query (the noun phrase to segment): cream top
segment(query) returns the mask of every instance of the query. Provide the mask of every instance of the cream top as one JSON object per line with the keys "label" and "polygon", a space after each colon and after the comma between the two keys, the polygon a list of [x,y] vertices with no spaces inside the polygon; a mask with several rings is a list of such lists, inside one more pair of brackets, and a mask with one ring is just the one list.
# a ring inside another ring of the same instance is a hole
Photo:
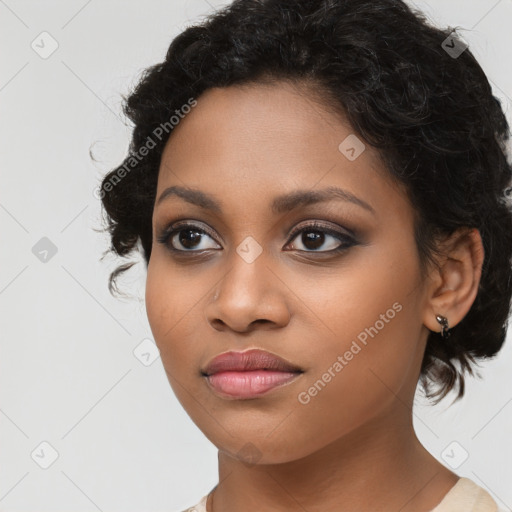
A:
{"label": "cream top", "polygon": [[[468,478],[460,477],[456,484],[452,487],[437,506],[429,512],[506,512],[498,508],[497,504],[487,491]],[[206,503],[208,495],[204,495],[196,505],[181,512],[206,512]]]}

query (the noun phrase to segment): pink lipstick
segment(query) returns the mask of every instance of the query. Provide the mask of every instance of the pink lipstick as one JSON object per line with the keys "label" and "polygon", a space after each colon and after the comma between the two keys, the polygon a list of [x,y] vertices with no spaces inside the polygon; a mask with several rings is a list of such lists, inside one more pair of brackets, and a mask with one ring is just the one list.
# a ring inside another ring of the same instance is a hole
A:
{"label": "pink lipstick", "polygon": [[226,398],[247,399],[256,398],[274,389],[294,380],[304,372],[301,368],[274,354],[258,349],[252,349],[244,352],[226,352],[214,358],[202,372],[211,388],[219,395]]}

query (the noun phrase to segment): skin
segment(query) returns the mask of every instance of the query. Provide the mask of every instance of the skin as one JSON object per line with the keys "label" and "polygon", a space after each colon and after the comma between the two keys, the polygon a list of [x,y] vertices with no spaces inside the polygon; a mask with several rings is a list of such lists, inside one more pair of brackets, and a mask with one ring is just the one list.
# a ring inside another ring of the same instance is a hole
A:
{"label": "skin", "polygon": [[[476,297],[484,251],[478,230],[460,231],[446,241],[446,256],[423,277],[413,236],[413,209],[403,189],[392,182],[377,152],[369,146],[353,161],[346,158],[337,147],[353,130],[342,116],[323,106],[306,87],[281,82],[210,89],[198,98],[198,105],[175,127],[162,155],[153,220],[153,246],[147,274],[146,303],[148,318],[170,385],[191,419],[219,449],[219,484],[207,504],[208,512],[251,510],[280,511],[378,511],[425,512],[437,506],[459,477],[439,463],[419,442],[412,426],[412,405],[429,330],[440,332],[435,313],[448,317],[451,328],[463,319]],[[299,378],[256,399],[242,400],[221,398],[210,389],[200,371],[214,356],[229,350],[241,351],[259,347],[282,357],[305,370]],[[275,197],[298,189],[319,190],[329,186],[342,187],[373,207],[373,213],[354,203],[335,199],[276,215],[269,207]],[[397,302],[403,307],[367,343],[306,405],[297,396],[312,387],[351,346],[361,332],[373,325]],[[200,228],[209,227],[215,236],[204,234],[188,250],[175,235],[174,247],[185,251],[176,257],[157,237],[176,220],[188,220]],[[176,185],[199,189],[215,198],[222,204],[222,213],[209,211],[174,195],[158,203],[162,191]],[[355,233],[353,245],[326,233],[323,243],[309,244],[299,233],[290,239],[291,230],[317,220],[343,234]],[[256,239],[263,252],[250,264],[235,251],[248,235]],[[345,252],[329,255],[326,251],[345,243]]]}

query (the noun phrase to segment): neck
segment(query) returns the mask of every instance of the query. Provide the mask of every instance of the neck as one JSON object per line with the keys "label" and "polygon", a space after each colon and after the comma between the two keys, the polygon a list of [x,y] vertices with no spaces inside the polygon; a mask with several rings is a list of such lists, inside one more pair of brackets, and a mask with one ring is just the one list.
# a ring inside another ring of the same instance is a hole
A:
{"label": "neck", "polygon": [[317,451],[301,459],[279,464],[249,465],[234,458],[225,452],[219,452],[219,483],[213,494],[213,512],[232,512],[243,510],[288,511],[321,510],[325,512],[367,510],[414,512],[429,511],[437,505],[458,479],[457,475],[448,470],[426,451],[414,433],[411,410],[397,400],[393,410]]}

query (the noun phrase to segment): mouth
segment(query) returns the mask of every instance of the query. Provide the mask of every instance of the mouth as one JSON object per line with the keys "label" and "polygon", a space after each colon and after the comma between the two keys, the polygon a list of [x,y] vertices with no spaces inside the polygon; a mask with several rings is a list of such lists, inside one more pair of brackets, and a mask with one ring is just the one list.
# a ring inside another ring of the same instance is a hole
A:
{"label": "mouth", "polygon": [[243,352],[226,352],[214,358],[201,373],[212,390],[222,398],[241,399],[256,398],[265,394],[276,388],[289,384],[300,376],[304,370],[284,359],[268,352],[257,349],[253,349]]}

